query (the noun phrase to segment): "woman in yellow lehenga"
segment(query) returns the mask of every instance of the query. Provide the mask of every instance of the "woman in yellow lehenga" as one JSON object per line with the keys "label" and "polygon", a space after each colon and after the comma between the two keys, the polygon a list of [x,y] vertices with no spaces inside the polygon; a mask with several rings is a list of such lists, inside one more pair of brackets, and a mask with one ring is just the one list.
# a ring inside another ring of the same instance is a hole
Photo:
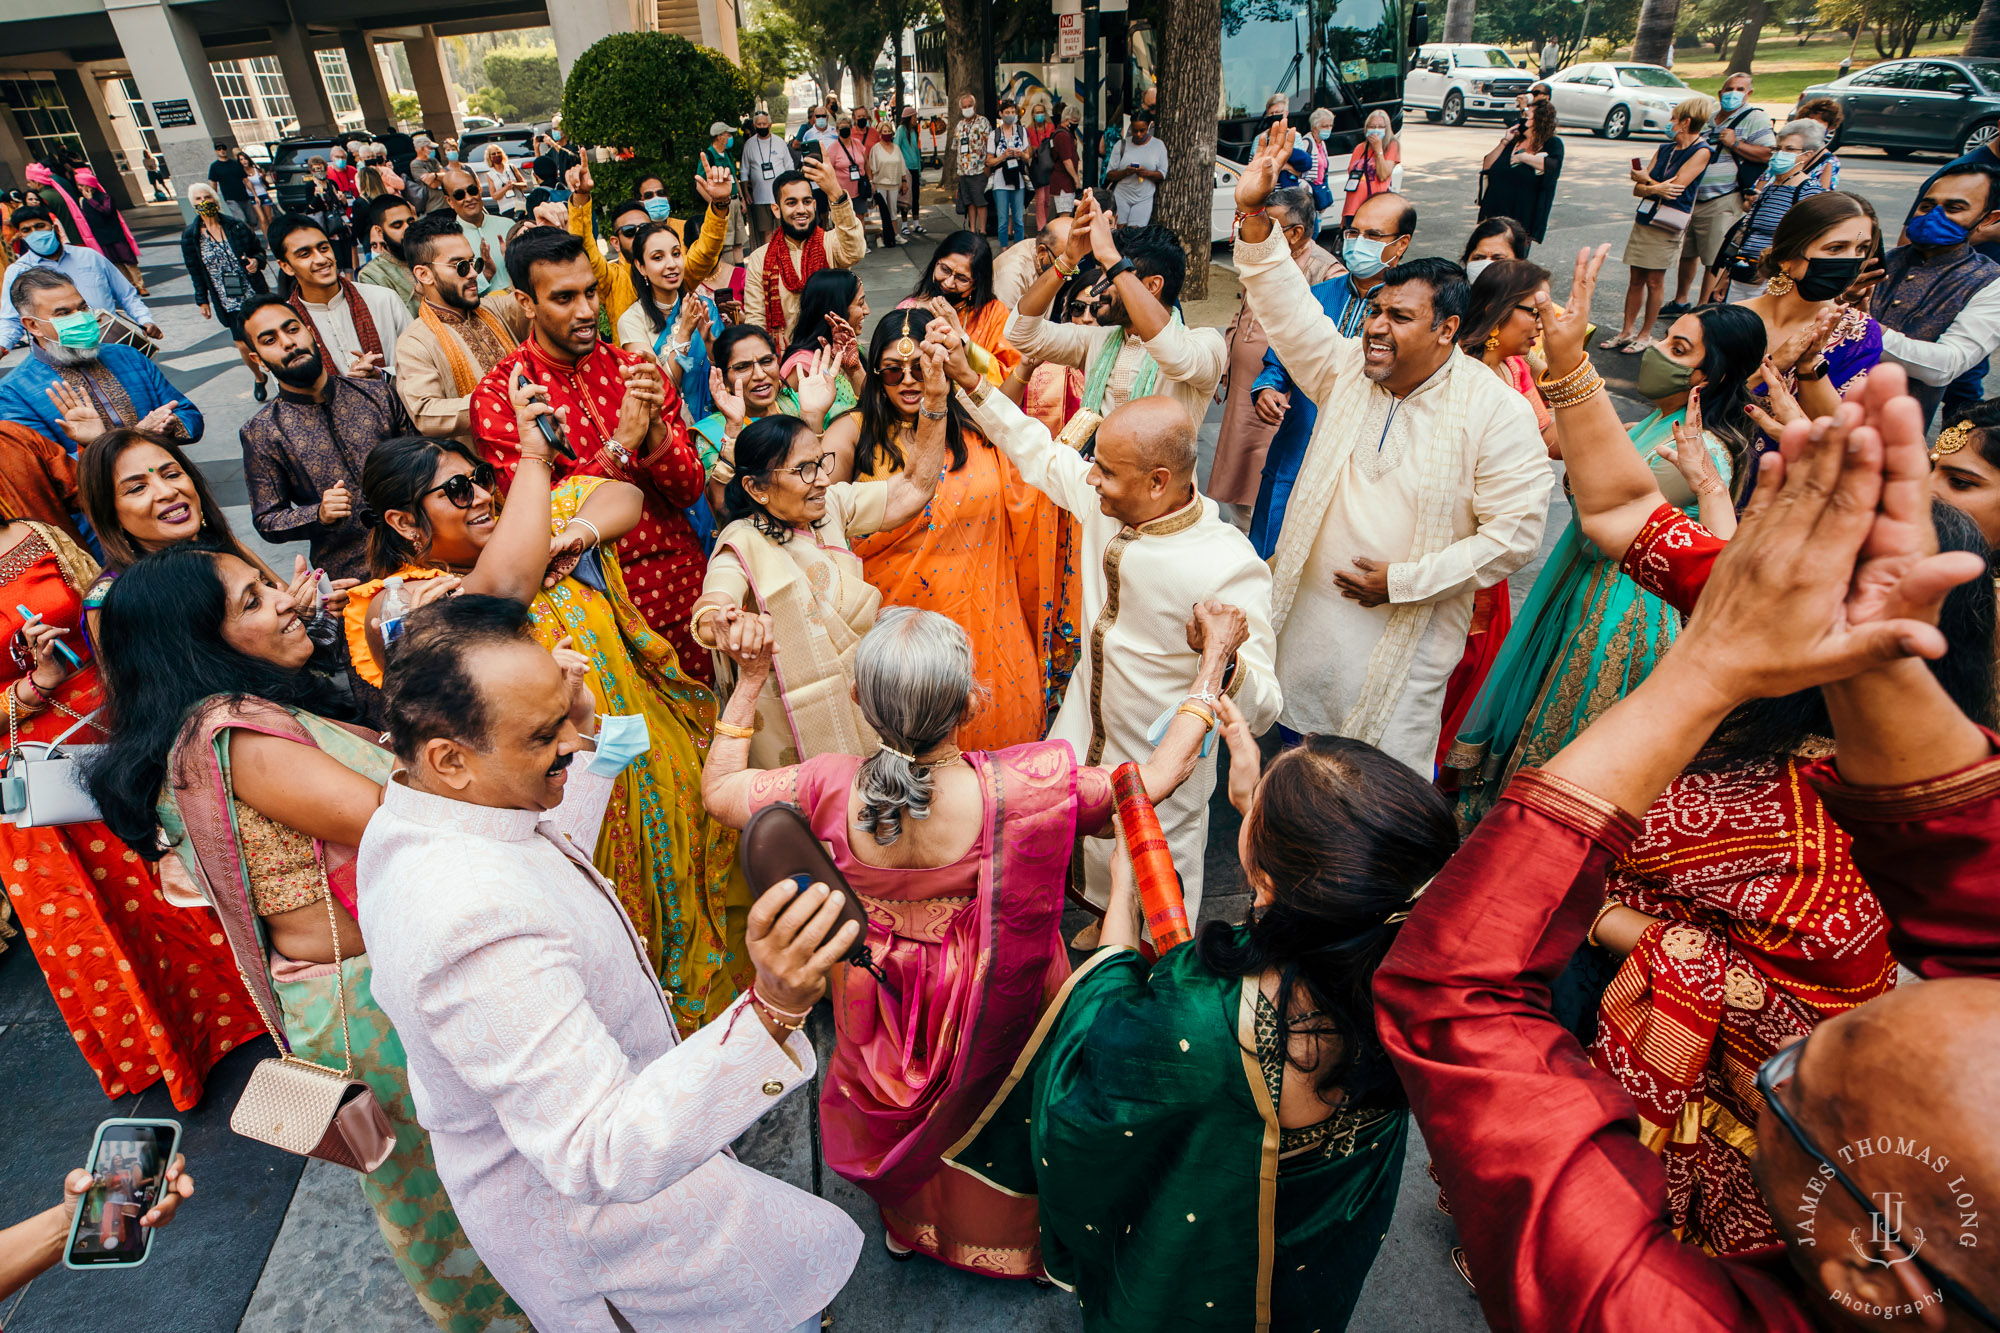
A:
{"label": "woman in yellow lehenga", "polygon": [[[554,489],[547,574],[531,600],[534,636],[547,647],[565,640],[595,666],[593,688],[606,715],[643,716],[651,745],[618,778],[595,853],[594,863],[612,882],[671,994],[681,1030],[690,1033],[727,1006],[752,975],[742,937],[750,899],[731,878],[736,834],[710,821],[700,801],[701,770],[717,710],[713,694],[681,673],[673,648],[645,624],[626,594],[614,542],[640,517],[640,493],[623,483],[579,475]],[[346,625],[357,671],[379,682],[383,647],[377,594],[390,574],[404,577],[412,605],[448,590],[481,560],[499,503],[492,469],[455,440],[405,437],[375,445],[363,470],[363,496],[377,519],[369,553],[376,580],[352,590]]]}
{"label": "woman in yellow lehenga", "polygon": [[[1072,520],[1060,507],[1022,480],[1011,462],[982,437],[953,400],[945,424],[949,451],[934,495],[921,513],[900,527],[878,531],[852,543],[867,579],[888,603],[935,611],[958,623],[973,643],[975,676],[990,696],[958,729],[957,742],[965,750],[993,751],[1037,740],[1046,732],[1050,678],[1074,663],[1080,580],[1068,557]],[[859,411],[840,419],[827,433],[827,448],[853,457],[856,481],[900,473],[912,451],[924,400],[919,344],[935,316],[927,310],[894,311],[880,322],[872,338]]]}

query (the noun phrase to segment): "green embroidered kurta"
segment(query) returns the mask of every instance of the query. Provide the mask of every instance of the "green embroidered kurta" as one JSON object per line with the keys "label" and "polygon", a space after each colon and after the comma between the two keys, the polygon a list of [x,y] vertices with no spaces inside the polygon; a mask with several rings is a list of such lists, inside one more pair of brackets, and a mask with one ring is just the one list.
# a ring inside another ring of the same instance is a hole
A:
{"label": "green embroidered kurta", "polygon": [[1103,949],[1081,968],[1048,1011],[1005,1085],[974,1129],[947,1154],[947,1162],[1012,1193],[1039,1196],[1044,1262],[1049,1276],[1078,1294],[1088,1333],[1155,1333],[1160,1330],[1337,1330],[1345,1325],[1394,1212],[1409,1118],[1405,1110],[1340,1112],[1325,1145],[1280,1159],[1277,1114],[1256,1055],[1253,982],[1209,972],[1193,947],[1181,947],[1150,968],[1130,949]]}

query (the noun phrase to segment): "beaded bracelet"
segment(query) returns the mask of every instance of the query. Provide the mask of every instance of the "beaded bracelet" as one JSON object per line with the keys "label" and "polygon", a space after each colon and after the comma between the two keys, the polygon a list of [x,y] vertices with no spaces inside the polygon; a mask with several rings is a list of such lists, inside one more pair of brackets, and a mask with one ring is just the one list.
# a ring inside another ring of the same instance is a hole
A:
{"label": "beaded bracelet", "polygon": [[[797,1032],[803,1028],[810,1014],[810,1009],[805,1013],[795,1013],[781,1009],[771,1004],[758,994],[753,983],[748,993],[751,1002],[755,1006],[778,1027],[789,1032]],[[794,1022],[785,1022],[792,1018]]]}
{"label": "beaded bracelet", "polygon": [[1551,409],[1558,409],[1574,407],[1588,400],[1604,388],[1604,381],[1602,376],[1594,374],[1580,385],[1547,388],[1543,393]]}
{"label": "beaded bracelet", "polygon": [[1556,380],[1550,380],[1545,372],[1537,381],[1545,396],[1562,393],[1567,389],[1573,388],[1596,372],[1587,356],[1579,365]]}

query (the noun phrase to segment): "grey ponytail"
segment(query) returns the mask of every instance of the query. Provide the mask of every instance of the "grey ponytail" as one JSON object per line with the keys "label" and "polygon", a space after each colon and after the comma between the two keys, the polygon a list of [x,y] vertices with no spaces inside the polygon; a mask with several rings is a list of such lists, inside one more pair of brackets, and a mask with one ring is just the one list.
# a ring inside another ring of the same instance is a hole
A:
{"label": "grey ponytail", "polygon": [[962,720],[974,686],[971,642],[963,629],[944,615],[909,607],[885,609],[856,649],[855,670],[857,699],[861,711],[884,745],[864,761],[856,778],[862,805],[856,823],[882,846],[900,838],[903,818],[925,819],[929,813],[933,778],[932,767],[913,760],[951,738]]}

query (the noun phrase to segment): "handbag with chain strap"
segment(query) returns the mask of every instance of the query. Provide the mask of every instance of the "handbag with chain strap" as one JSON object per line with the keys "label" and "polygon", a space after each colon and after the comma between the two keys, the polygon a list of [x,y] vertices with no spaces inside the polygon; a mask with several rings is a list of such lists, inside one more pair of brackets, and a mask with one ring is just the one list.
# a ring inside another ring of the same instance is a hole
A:
{"label": "handbag with chain strap", "polygon": [[81,761],[101,747],[94,745],[65,746],[66,741],[96,718],[96,712],[82,716],[57,703],[55,707],[74,722],[52,742],[24,742],[19,740],[17,702],[10,686],[7,691],[9,747],[0,770],[0,819],[20,827],[45,827],[98,820],[102,815],[83,778]]}

